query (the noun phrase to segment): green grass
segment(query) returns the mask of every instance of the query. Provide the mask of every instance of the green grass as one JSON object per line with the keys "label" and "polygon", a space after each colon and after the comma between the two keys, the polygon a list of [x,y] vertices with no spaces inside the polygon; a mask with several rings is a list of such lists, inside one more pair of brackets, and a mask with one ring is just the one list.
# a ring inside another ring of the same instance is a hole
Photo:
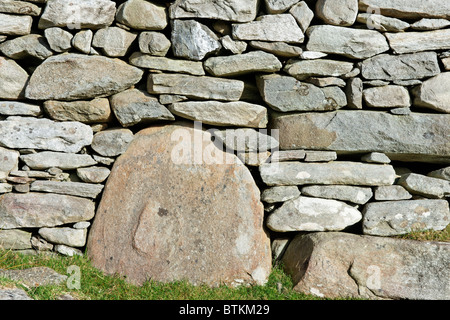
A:
{"label": "green grass", "polygon": [[43,255],[31,256],[13,252],[1,251],[0,256],[0,269],[22,269],[40,266],[47,266],[59,273],[70,276],[67,272],[68,267],[74,265],[79,267],[81,272],[80,289],[69,289],[66,283],[55,285],[30,288],[19,283],[15,283],[6,279],[0,279],[0,287],[18,287],[24,289],[30,297],[36,300],[55,300],[65,294],[69,294],[73,297],[80,300],[314,300],[319,298],[298,293],[292,289],[293,285],[291,279],[283,272],[281,267],[276,266],[270,276],[267,284],[263,286],[242,286],[234,288],[223,286],[212,288],[205,285],[194,286],[184,281],[164,284],[150,281],[141,286],[135,286],[126,282],[123,277],[106,275],[91,266],[90,262],[85,256],[67,257],[51,257]]}
{"label": "green grass", "polygon": [[404,235],[399,236],[396,238],[405,239],[415,240],[422,241],[433,241],[450,242],[450,225],[448,225],[445,229],[441,231],[427,230],[421,230],[413,231]]}

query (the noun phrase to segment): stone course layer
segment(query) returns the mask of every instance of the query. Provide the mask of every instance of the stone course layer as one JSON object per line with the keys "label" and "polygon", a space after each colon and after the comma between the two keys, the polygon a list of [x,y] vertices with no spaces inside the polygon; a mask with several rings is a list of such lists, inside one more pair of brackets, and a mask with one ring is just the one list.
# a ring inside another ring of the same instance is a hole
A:
{"label": "stone course layer", "polygon": [[0,0],[0,248],[30,254],[88,255],[96,267],[108,274],[118,273],[139,286],[149,279],[165,282],[180,280],[211,286],[265,284],[273,265],[281,261],[298,291],[322,297],[352,297],[374,299],[450,299],[450,254],[449,243],[403,240],[398,236],[417,231],[449,229],[450,215],[450,2],[439,0],[234,0],[226,1],[204,0]]}

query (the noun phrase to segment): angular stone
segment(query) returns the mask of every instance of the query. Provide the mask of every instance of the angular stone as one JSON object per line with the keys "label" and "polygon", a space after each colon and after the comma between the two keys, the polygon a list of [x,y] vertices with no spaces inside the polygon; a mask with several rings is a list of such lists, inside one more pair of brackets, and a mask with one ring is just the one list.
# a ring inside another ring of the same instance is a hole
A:
{"label": "angular stone", "polygon": [[423,196],[431,198],[441,198],[450,196],[450,181],[422,175],[413,173],[409,173],[401,176],[401,177],[397,183],[402,186],[406,189],[413,194],[417,194]]}
{"label": "angular stone", "polygon": [[325,53],[342,55],[354,59],[366,59],[389,50],[389,46],[384,36],[380,32],[373,30],[356,29],[327,25],[321,25],[319,26],[314,26],[309,28],[307,34],[309,38],[307,45],[307,50],[325,52]]}
{"label": "angular stone", "polygon": [[159,103],[157,98],[137,89],[130,89],[114,95],[110,97],[111,105],[113,111],[116,117],[123,127],[127,127],[142,123],[149,123],[161,120],[175,120],[174,116],[168,111],[166,107]]}
{"label": "angular stone", "polygon": [[61,228],[39,228],[39,235],[48,241],[52,242],[52,243],[65,245],[73,247],[82,247],[86,244],[87,233],[86,229],[76,229],[65,227]]}
{"label": "angular stone", "polygon": [[353,109],[362,109],[363,107],[363,81],[359,78],[351,78],[348,82],[345,90],[349,107]]}
{"label": "angular stone", "polygon": [[[12,192],[13,190],[13,186],[7,183],[0,183],[0,194]],[[6,174],[4,173],[2,172],[2,174]]]}
{"label": "angular stone", "polygon": [[0,276],[7,278],[14,281],[22,283],[29,287],[34,287],[50,285],[57,285],[62,283],[67,280],[67,276],[58,273],[52,269],[48,267],[35,267],[31,268],[14,270],[4,270],[0,269]]}
{"label": "angular stone", "polygon": [[280,149],[284,150],[297,149],[327,150],[336,151],[340,154],[351,153],[383,152],[392,160],[449,163],[450,144],[447,138],[449,131],[450,115],[442,114],[436,114],[412,113],[408,115],[398,116],[385,113],[370,111],[337,111],[339,112],[294,114],[290,115],[274,114],[271,121],[270,129],[279,129],[280,139]]}
{"label": "angular stone", "polygon": [[78,121],[84,123],[100,123],[109,122],[111,119],[111,112],[109,100],[105,98],[97,98],[89,101],[74,101],[70,102],[49,100],[44,102],[44,108],[47,114],[51,119],[61,121]]}
{"label": "angular stone", "polygon": [[307,162],[328,162],[333,161],[337,159],[337,153],[333,151],[306,151],[305,153],[305,157],[304,161]]}
{"label": "angular stone", "polygon": [[446,200],[403,200],[401,201],[396,201],[376,202],[367,204],[363,210],[363,233],[368,235],[389,236],[404,234],[414,231],[434,230],[439,231],[445,229],[450,222],[450,214],[449,205]]}
{"label": "angular stone", "polygon": [[250,44],[253,48],[271,53],[277,56],[285,57],[290,58],[299,57],[303,51],[300,47],[296,46],[290,45],[284,42],[271,42],[255,41],[251,41]]}
{"label": "angular stone", "polygon": [[179,73],[183,73],[200,76],[205,75],[202,62],[185,60],[179,59],[174,59],[143,54],[139,52],[135,52],[130,56],[129,60],[130,64],[142,68],[146,68]]}
{"label": "angular stone", "polygon": [[306,152],[303,150],[284,150],[280,151],[277,151],[273,152],[272,157],[271,155],[272,162],[281,162],[285,161],[302,160],[306,157]]}
{"label": "angular stone", "polygon": [[114,94],[129,88],[141,80],[144,71],[127,64],[121,60],[98,56],[90,56],[79,54],[64,54],[55,56],[49,58],[37,67],[30,79],[25,94],[28,99],[37,100],[68,100],[87,99]]}
{"label": "angular stone", "polygon": [[450,180],[450,167],[447,167],[445,168],[433,171],[428,174],[428,176],[432,177],[446,180]]}
{"label": "angular stone", "polygon": [[9,13],[13,14],[22,15],[39,16],[41,13],[41,8],[38,6],[29,2],[23,1],[10,1],[6,0],[0,2],[0,12],[3,13]]}
{"label": "angular stone", "polygon": [[4,229],[27,228],[49,227],[89,220],[93,218],[95,213],[95,205],[93,201],[87,199],[64,195],[50,194],[46,194],[30,192],[23,194],[10,193],[0,196],[0,228]]}
{"label": "angular stone", "polygon": [[13,60],[8,59],[0,56],[0,83],[3,83],[0,87],[0,99],[9,99],[13,100],[22,98],[26,87],[29,76],[27,72]]}
{"label": "angular stone", "polygon": [[428,0],[425,6],[422,0],[411,0],[406,2],[402,0],[359,0],[359,7],[361,11],[365,11],[369,8],[378,8],[381,14],[387,16],[403,19],[439,18],[448,19],[450,18],[450,3],[437,0]]}
{"label": "angular stone", "polygon": [[298,187],[294,186],[275,186],[277,187],[272,187],[264,190],[262,194],[261,195],[261,200],[267,203],[273,203],[284,202],[298,197],[300,194]]}
{"label": "angular stone", "polygon": [[42,113],[40,106],[32,104],[25,103],[13,101],[0,101],[0,115],[13,116],[40,116]]}
{"label": "angular stone", "polygon": [[417,52],[426,51],[441,50],[450,49],[450,29],[443,29],[439,30],[422,32],[390,33],[385,34],[390,46],[396,54],[412,53]]}
{"label": "angular stone", "polygon": [[362,219],[361,213],[355,208],[340,201],[325,199],[300,196],[286,202],[278,209],[271,213],[266,222],[268,228],[274,231],[280,232],[303,231],[337,231],[342,230],[349,226],[353,225]]}
{"label": "angular stone", "polygon": [[319,87],[331,87],[333,86],[342,88],[346,87],[346,83],[343,79],[335,77],[311,77],[305,80],[306,81],[315,85]]}
{"label": "angular stone", "polygon": [[289,12],[296,20],[303,32],[306,32],[311,22],[314,17],[314,12],[310,9],[305,1],[300,1],[300,2],[293,6],[289,11]]}
{"label": "angular stone", "polygon": [[365,24],[370,28],[372,28],[382,32],[400,32],[405,30],[409,28],[410,24],[404,21],[395,18],[387,17],[382,15],[370,13],[360,13],[357,17],[357,21]]}
{"label": "angular stone", "polygon": [[414,106],[422,107],[446,113],[450,113],[450,72],[446,72],[439,74],[432,78],[425,81],[419,86],[413,89],[414,101]]}
{"label": "angular stone", "polygon": [[121,57],[125,56],[128,52],[131,46],[137,37],[137,34],[130,32],[118,27],[109,27],[98,30],[93,37],[92,45],[93,47],[100,48],[104,54],[110,57]]}
{"label": "angular stone", "polygon": [[282,162],[260,165],[260,171],[261,177],[264,183],[270,186],[285,185],[305,185],[309,184],[330,185],[349,185],[372,186],[392,185],[395,181],[396,175],[392,166],[388,165],[380,165],[351,162],[347,162],[335,161],[337,162],[323,163]]}
{"label": "angular stone", "polygon": [[146,53],[157,56],[165,56],[169,50],[171,46],[171,42],[164,34],[160,32],[149,31],[145,31],[140,33],[138,41],[139,41],[139,48],[142,53]]}
{"label": "angular stone", "polygon": [[275,138],[270,136],[267,131],[265,132],[257,131],[253,129],[236,129],[216,130],[212,135],[226,146],[227,150],[232,150],[242,152],[262,152],[278,148],[278,142]]}
{"label": "angular stone", "polygon": [[80,151],[82,147],[89,145],[91,143],[93,135],[92,129],[87,125],[77,122],[55,122],[51,120],[43,118],[19,117],[8,117],[7,120],[0,122],[0,145],[10,148],[26,149],[26,148],[76,153]]}
{"label": "angular stone", "polygon": [[108,0],[90,0],[84,1],[68,0],[53,0],[48,2],[43,13],[40,18],[38,26],[40,29],[44,29],[52,27],[66,27],[70,29],[98,29],[106,27],[112,24],[114,20],[116,12],[116,6],[115,2]]}
{"label": "angular stone", "polygon": [[393,185],[391,186],[382,186],[375,188],[374,196],[375,200],[380,201],[405,200],[408,200],[412,198],[412,196],[406,189],[401,186],[397,185]]}
{"label": "angular stone", "polygon": [[11,289],[0,289],[0,300],[33,300],[33,299],[29,297],[27,293],[22,289],[15,288]]}
{"label": "angular stone", "polygon": [[242,54],[247,48],[247,43],[244,41],[233,40],[229,35],[227,35],[221,38],[220,39],[221,43],[224,49],[228,50],[235,54]]}
{"label": "angular stone", "polygon": [[46,38],[49,45],[52,50],[60,53],[65,52],[70,50],[72,46],[71,43],[73,36],[70,32],[64,30],[64,29],[56,27],[52,27],[52,28],[45,29],[44,33]]}
{"label": "angular stone", "polygon": [[316,15],[321,19],[328,24],[340,26],[350,26],[355,23],[358,12],[358,0],[318,0],[316,3]]}
{"label": "angular stone", "polygon": [[172,34],[171,38],[173,54],[177,57],[199,61],[203,59],[208,55],[218,52],[222,47],[218,37],[206,26],[194,20],[174,20],[172,23]]}
{"label": "angular stone", "polygon": [[174,114],[190,120],[199,121],[210,125],[247,127],[256,128],[264,128],[267,126],[268,118],[268,114],[267,109],[263,106],[240,101],[236,102],[201,101],[199,102],[192,101],[186,102],[175,103],[169,106],[169,110]]}
{"label": "angular stone", "polygon": [[384,164],[388,164],[392,161],[383,153],[373,152],[371,153],[369,153],[361,157],[361,160],[365,162],[372,163],[379,163]]}
{"label": "angular stone", "polygon": [[302,195],[320,198],[331,199],[346,201],[361,205],[366,203],[372,198],[373,194],[371,188],[358,187],[352,186],[345,186],[333,185],[327,186],[313,185],[301,188]]}
{"label": "angular stone", "polygon": [[406,88],[402,86],[392,85],[383,86],[370,88],[363,90],[363,97],[365,102],[368,107],[381,108],[394,108],[411,107],[411,100],[409,92]]}
{"label": "angular stone", "polygon": [[[372,80],[387,80],[391,81],[396,80],[407,80],[428,78],[436,75],[440,73],[439,63],[435,52],[422,52],[420,53],[397,55],[382,54],[366,60],[362,64],[362,75],[365,79]],[[391,66],[388,68],[385,66]]]}
{"label": "angular stone", "polygon": [[36,34],[30,34],[23,36],[19,37],[6,41],[0,45],[0,51],[6,56],[12,59],[35,59],[39,61],[42,61],[49,57],[53,55],[53,53],[50,48],[44,37],[40,35]]}
{"label": "angular stone", "polygon": [[42,152],[24,155],[20,156],[20,158],[29,168],[39,170],[43,170],[51,168],[59,168],[63,170],[69,170],[90,166],[97,164],[97,163],[90,155],[86,154],[62,153],[45,151]]}
{"label": "angular stone", "polygon": [[309,77],[314,76],[332,76],[337,77],[345,75],[353,70],[354,64],[349,62],[340,61],[323,59],[318,59],[316,60],[292,60],[288,62],[284,68],[284,71],[299,80],[303,80]]}
{"label": "angular stone", "polygon": [[99,184],[95,184],[78,182],[70,182],[48,181],[35,181],[31,184],[30,189],[31,191],[70,195],[75,196],[86,198],[90,198],[95,199],[100,194],[103,189],[103,185]]}
{"label": "angular stone", "polygon": [[320,88],[308,83],[301,82],[293,77],[287,76],[283,76],[276,74],[257,76],[257,85],[263,99],[272,109],[283,112],[298,111],[320,111],[335,110],[345,106],[347,102],[345,94],[342,90],[336,87]]}
{"label": "angular stone", "polygon": [[[114,166],[88,238],[87,251],[94,266],[109,274],[119,273],[127,276],[127,281],[142,284],[151,277],[154,281],[169,282],[183,279],[195,284],[205,284],[213,286],[224,284],[266,283],[271,267],[270,241],[263,228],[263,207],[259,199],[260,193],[249,171],[235,156],[216,149],[208,132],[203,132],[188,125],[176,125],[149,128],[138,133],[126,153],[119,157]],[[223,165],[210,165],[207,159],[195,162],[191,156],[215,154],[211,161]],[[194,135],[204,143],[193,148]],[[183,154],[181,159],[173,156],[179,151]]]}
{"label": "angular stone", "polygon": [[10,172],[18,169],[18,160],[20,155],[18,151],[14,150],[10,150],[5,148],[0,147],[0,172],[3,172],[9,174]]}
{"label": "angular stone", "polygon": [[299,1],[297,0],[265,0],[264,2],[267,13],[272,14],[279,14],[284,12],[290,9],[290,7],[291,7]]}
{"label": "angular stone", "polygon": [[156,4],[143,0],[129,0],[118,6],[116,17],[116,21],[133,29],[142,30],[164,30],[168,23],[167,18],[166,9],[164,5]]}
{"label": "angular stone", "polygon": [[362,236],[346,233],[321,232],[296,236],[290,243],[281,261],[287,274],[293,278],[294,290],[308,294],[313,294],[320,297],[333,298],[398,299],[423,300],[449,299],[450,295],[447,283],[450,273],[448,268],[450,253],[450,244],[441,242],[423,242],[383,237]]}
{"label": "angular stone", "polygon": [[94,167],[82,168],[78,168],[77,171],[77,175],[83,182],[90,183],[101,183],[105,181],[108,177],[110,173],[110,169],[109,169],[105,167],[101,167],[93,166]]}
{"label": "angular stone", "polygon": [[5,35],[18,36],[30,34],[33,21],[32,17],[27,15],[22,16],[18,15],[13,15],[0,13],[0,34]]}
{"label": "angular stone", "polygon": [[261,51],[255,51],[247,53],[236,55],[216,57],[211,57],[204,62],[204,67],[207,72],[214,76],[220,77],[229,76],[238,76],[251,73],[262,72],[268,72],[268,73],[280,71],[282,67],[282,63],[272,54]]}
{"label": "angular stone", "polygon": [[304,39],[304,35],[293,16],[290,14],[278,14],[276,15],[266,15],[258,17],[257,20],[248,23],[236,24],[232,24],[232,35],[234,39],[243,40],[271,41],[293,43],[303,43]]}
{"label": "angular stone", "polygon": [[226,3],[222,2],[217,2],[206,0],[176,0],[171,6],[169,11],[171,19],[188,18],[200,18],[239,22],[249,22],[255,20],[259,6],[259,0],[248,0],[244,1],[236,0],[227,1]]}
{"label": "angular stone", "polygon": [[240,99],[244,90],[244,82],[239,80],[223,79],[212,77],[200,77],[178,74],[150,74],[148,78],[147,88],[149,93],[154,94],[169,94],[184,95],[190,98],[199,99],[210,99],[230,101],[236,101]]}
{"label": "angular stone", "polygon": [[91,145],[92,149],[102,156],[110,157],[117,156],[125,152],[129,144],[133,139],[134,136],[132,131],[128,129],[122,129],[113,128],[102,131],[95,134]]}
{"label": "angular stone", "polygon": [[74,36],[72,40],[72,46],[83,53],[88,54],[91,52],[93,36],[94,35],[92,30],[88,29],[89,30],[83,30],[74,35]]}
{"label": "angular stone", "polygon": [[430,19],[424,18],[416,22],[411,25],[411,28],[415,30],[426,31],[436,30],[444,28],[450,26],[450,21],[446,19]]}
{"label": "angular stone", "polygon": [[21,230],[15,229],[11,230],[0,230],[0,248],[3,250],[19,250],[30,249],[32,248],[31,243],[31,239],[32,233]]}

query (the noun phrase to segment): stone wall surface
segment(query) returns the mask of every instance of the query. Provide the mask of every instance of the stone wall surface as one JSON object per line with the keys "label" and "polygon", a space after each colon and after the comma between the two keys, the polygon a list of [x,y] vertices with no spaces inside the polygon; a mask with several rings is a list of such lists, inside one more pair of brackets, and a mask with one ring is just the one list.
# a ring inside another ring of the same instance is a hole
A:
{"label": "stone wall surface", "polygon": [[450,7],[447,1],[359,0],[238,0],[224,1],[202,0],[30,0],[26,1],[0,0],[0,248],[31,254],[87,254],[95,266],[108,274],[120,273],[139,285],[150,279],[166,282],[185,279],[195,284],[220,285],[265,284],[274,263],[282,262],[298,291],[322,297],[353,297],[373,299],[450,299],[450,250],[447,242],[401,240],[398,236],[422,230],[444,231],[450,223]]}

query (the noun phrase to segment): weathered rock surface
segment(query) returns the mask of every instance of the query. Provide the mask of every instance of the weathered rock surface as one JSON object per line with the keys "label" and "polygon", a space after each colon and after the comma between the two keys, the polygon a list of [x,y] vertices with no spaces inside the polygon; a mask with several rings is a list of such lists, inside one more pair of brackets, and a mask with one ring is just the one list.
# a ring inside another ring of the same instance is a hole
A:
{"label": "weathered rock surface", "polygon": [[147,53],[156,56],[165,56],[168,52],[171,46],[171,42],[163,33],[151,31],[145,31],[140,33],[138,41],[139,41],[139,48],[142,53]]}
{"label": "weathered rock surface", "polygon": [[18,151],[14,150],[10,150],[5,148],[0,147],[0,171],[3,172],[8,173],[14,170],[18,170],[18,160],[20,155]]}
{"label": "weathered rock surface", "polygon": [[398,182],[398,184],[406,188],[409,192],[431,198],[442,198],[446,196],[450,196],[450,181],[422,175],[413,173],[402,175]]}
{"label": "weathered rock surface", "polygon": [[309,8],[308,4],[304,1],[301,1],[296,4],[292,6],[289,12],[296,20],[303,32],[306,32],[311,22],[314,17],[314,12]]}
{"label": "weathered rock surface", "polygon": [[309,38],[307,45],[307,49],[311,51],[318,51],[333,54],[337,54],[356,59],[366,59],[389,50],[389,46],[385,38],[382,34],[375,30],[353,29],[345,27],[341,27],[328,25],[318,25],[309,28],[307,34]]}
{"label": "weathered rock surface", "polygon": [[57,285],[67,280],[67,276],[58,273],[52,269],[47,267],[35,267],[31,268],[12,270],[6,270],[0,269],[0,276],[15,281],[25,284],[26,286],[33,287],[49,285]]}
{"label": "weathered rock surface", "polygon": [[31,192],[23,194],[15,193],[10,193],[0,196],[0,228],[5,229],[25,228],[50,227],[93,219],[95,212],[95,204],[91,200],[87,199],[64,195],[50,194],[44,194]]}
{"label": "weathered rock surface", "polygon": [[369,27],[377,30],[383,32],[400,32],[405,30],[409,28],[410,24],[404,21],[400,20],[396,18],[387,17],[379,14],[369,13],[360,13],[357,17],[357,21],[365,24]]}
{"label": "weathered rock surface", "polygon": [[403,108],[411,106],[411,98],[408,91],[405,87],[396,85],[389,85],[383,86],[370,88],[363,90],[363,96],[364,100],[367,106],[371,107],[380,108]]}
{"label": "weathered rock surface", "polygon": [[255,129],[245,129],[241,128],[239,129],[235,129],[217,130],[212,134],[219,141],[223,143],[227,150],[231,150],[243,152],[262,152],[278,148],[278,142],[275,137],[268,135],[267,132],[256,131]]}
{"label": "weathered rock surface", "polygon": [[316,15],[321,19],[328,24],[340,26],[350,26],[355,23],[358,12],[358,0],[318,0],[316,3]]}
{"label": "weathered rock surface", "polygon": [[271,213],[267,219],[266,224],[271,230],[279,232],[302,231],[339,231],[360,221],[362,218],[361,212],[355,208],[340,201],[325,199],[300,196],[299,197],[285,202],[280,208]]}
{"label": "weathered rock surface", "polygon": [[22,289],[15,288],[11,289],[6,289],[0,288],[0,300],[32,300],[24,290]]}
{"label": "weathered rock surface", "polygon": [[[166,282],[185,279],[192,283],[204,283],[210,285],[248,283],[265,283],[272,267],[269,239],[263,229],[263,208],[259,200],[259,191],[248,169],[231,155],[216,149],[212,143],[210,134],[182,125],[170,126],[149,128],[139,133],[125,154],[116,161],[88,239],[88,251],[94,265],[107,273],[126,274],[129,281],[141,284],[150,279]],[[214,159],[224,165],[209,165],[206,158],[195,163],[192,158],[200,155],[215,153]],[[203,143],[192,150],[194,135],[199,136]],[[119,191],[125,186],[129,190],[135,190],[131,193]],[[175,135],[183,140],[170,138]],[[173,158],[180,152],[180,158]]]}
{"label": "weathered rock surface", "polygon": [[374,195],[375,200],[380,201],[405,200],[408,200],[412,198],[412,196],[406,189],[401,186],[397,185],[392,185],[394,186],[382,186],[375,188]]}
{"label": "weathered rock surface", "polygon": [[393,167],[389,165],[382,165],[337,161],[336,162],[324,163],[281,162],[277,163],[263,164],[260,168],[261,177],[264,183],[270,186],[283,185],[305,185],[309,184],[330,185],[351,185],[370,186],[393,185],[396,176]]}
{"label": "weathered rock surface", "polygon": [[139,30],[163,30],[168,25],[166,10],[165,6],[147,1],[143,0],[129,0],[118,6],[116,17],[116,21],[131,28]]}
{"label": "weathered rock surface", "polygon": [[363,233],[368,235],[389,236],[404,234],[414,231],[435,230],[443,230],[450,222],[450,214],[449,205],[446,200],[430,200],[408,200],[396,201],[376,202],[367,204],[363,210]]}
{"label": "weathered rock surface", "polygon": [[254,20],[258,11],[259,5],[259,0],[253,0],[243,1],[237,0],[227,1],[226,3],[203,0],[200,1],[196,0],[178,0],[170,6],[170,18],[174,19],[185,18],[196,18],[215,19],[227,21],[244,22],[248,22]]}
{"label": "weathered rock surface", "polygon": [[100,184],[95,184],[79,182],[71,182],[49,181],[35,181],[31,184],[30,189],[31,191],[70,195],[75,196],[94,199],[98,196],[103,189],[104,186]]}
{"label": "weathered rock surface", "polygon": [[257,76],[257,85],[263,99],[272,109],[283,112],[298,111],[326,111],[339,109],[347,104],[346,94],[340,88],[334,87],[320,88],[309,83],[301,82],[293,77],[274,74]]}
{"label": "weathered rock surface", "polygon": [[324,59],[319,59],[315,60],[293,60],[289,61],[284,68],[284,71],[299,80],[303,80],[313,76],[330,76],[337,77],[345,75],[353,70],[354,64],[349,62],[340,61]]}
{"label": "weathered rock surface", "polygon": [[178,74],[150,74],[148,78],[147,87],[149,93],[154,94],[167,94],[184,95],[191,98],[198,99],[210,99],[230,101],[235,101],[239,100],[243,93],[244,89],[244,82],[239,80],[223,79],[212,77],[200,77]]}
{"label": "weathered rock surface", "polygon": [[117,156],[125,152],[128,146],[134,137],[132,130],[121,128],[111,128],[97,133],[94,135],[93,140],[91,146],[97,153],[103,156],[110,157]]}
{"label": "weathered rock surface", "polygon": [[299,1],[297,0],[264,0],[265,7],[267,12],[271,14],[277,14],[282,13],[286,11],[291,7]]}
{"label": "weathered rock surface", "polygon": [[143,54],[139,52],[134,52],[130,57],[130,64],[141,68],[145,68],[166,71],[178,73],[183,73],[200,76],[205,75],[202,62],[179,59],[174,59]]}
{"label": "weathered rock surface", "polygon": [[437,75],[434,77],[425,81],[419,86],[413,89],[414,101],[414,105],[421,107],[427,108],[446,113],[450,113],[450,72],[446,72]]}
{"label": "weathered rock surface", "polygon": [[292,199],[297,198],[300,196],[300,192],[297,186],[276,186],[264,190],[261,195],[261,200],[267,203],[273,203],[284,202]]}
{"label": "weathered rock surface", "polygon": [[168,111],[166,107],[159,103],[157,98],[137,89],[130,89],[114,95],[110,97],[111,105],[113,111],[116,117],[123,127],[127,127],[142,123],[149,123],[161,120],[175,120],[174,116]]}
{"label": "weathered rock surface", "polygon": [[38,6],[29,2],[21,1],[9,1],[5,0],[7,1],[2,1],[0,4],[0,12],[5,13],[9,13],[13,14],[22,15],[39,16],[41,13],[41,8]]}
{"label": "weathered rock surface", "polygon": [[435,170],[429,173],[428,176],[432,177],[446,180],[450,180],[450,167],[445,167],[447,168],[438,169],[440,170]]}
{"label": "weathered rock surface", "polygon": [[23,149],[28,148],[77,153],[83,147],[88,145],[92,142],[93,134],[92,129],[87,125],[77,122],[55,122],[51,120],[43,118],[21,117],[8,117],[7,120],[0,122],[0,145],[10,148],[14,148]]}
{"label": "weathered rock surface", "polygon": [[43,36],[36,34],[29,34],[6,41],[0,45],[0,51],[6,56],[12,59],[34,59],[40,61],[42,61],[49,57],[53,55],[53,53],[46,40]]}
{"label": "weathered rock surface", "polygon": [[81,167],[85,167],[97,164],[97,163],[90,155],[86,154],[63,153],[55,152],[45,151],[37,153],[22,155],[20,158],[26,165],[32,169],[42,170],[51,168],[56,167],[64,170],[68,170],[75,169]]}
{"label": "weathered rock surface", "polygon": [[268,72],[268,73],[280,71],[282,67],[282,65],[278,58],[272,54],[261,51],[254,51],[248,53],[236,55],[217,57],[211,57],[204,62],[204,67],[207,72],[214,76],[222,77],[225,76],[237,76],[250,73],[263,72]]}
{"label": "weathered rock surface", "polygon": [[345,186],[333,185],[327,186],[313,185],[301,188],[302,195],[321,198],[338,200],[351,202],[357,204],[365,204],[372,198],[373,194],[371,188],[358,187],[352,186]]}
{"label": "weathered rock surface", "polygon": [[29,76],[27,72],[13,60],[2,57],[0,57],[0,83],[3,83],[0,87],[0,99],[19,99],[23,98],[24,92]]}
{"label": "weathered rock surface", "polygon": [[51,119],[61,121],[76,121],[89,124],[92,123],[102,123],[110,121],[112,115],[109,100],[105,98],[97,98],[92,100],[66,101],[49,100],[44,102],[44,109],[46,113]]}
{"label": "weathered rock surface", "polygon": [[137,34],[130,32],[118,27],[109,27],[98,30],[93,37],[92,45],[93,47],[101,49],[103,53],[107,56],[112,57],[121,57],[125,56],[128,52],[131,46],[137,37]]}
{"label": "weathered rock surface", "polygon": [[412,113],[408,115],[397,116],[386,113],[367,111],[340,111],[325,113],[313,113],[286,115],[274,115],[270,128],[280,130],[280,149],[308,149],[333,150],[339,153],[364,152],[383,152],[392,160],[436,162],[449,163],[450,145],[445,133],[449,131],[450,116],[445,114],[436,114]]}
{"label": "weathered rock surface", "polygon": [[450,49],[450,29],[442,29],[444,30],[439,30],[423,32],[390,33],[385,33],[391,47],[396,54],[411,53],[425,51],[439,50]]}
{"label": "weathered rock surface", "polygon": [[0,13],[0,35],[6,35],[17,36],[30,34],[33,20],[31,16],[27,16],[13,15]]}
{"label": "weathered rock surface", "polygon": [[277,56],[290,58],[295,57],[299,57],[303,51],[300,47],[293,45],[288,44],[284,42],[275,42],[255,41],[250,41],[250,46],[256,49],[271,53]]}
{"label": "weathered rock surface", "polygon": [[439,0],[429,0],[426,5],[420,0],[413,0],[406,2],[402,0],[359,0],[359,8],[365,11],[370,7],[379,9],[382,15],[404,19],[418,19],[426,17],[427,18],[439,18],[450,19],[450,4]]}
{"label": "weathered rock surface", "polygon": [[86,30],[82,30],[75,34],[73,38],[72,39],[72,46],[78,50],[85,54],[90,54],[92,48],[92,44],[93,36],[94,34],[92,30],[88,29]]}
{"label": "weathered rock surface", "polygon": [[240,101],[234,102],[204,101],[192,101],[188,102],[182,102],[171,104],[168,109],[174,114],[190,120],[200,121],[206,124],[222,126],[237,126],[255,128],[264,128],[267,126],[268,118],[268,113],[266,108],[260,105]]}
{"label": "weathered rock surface", "polygon": [[426,31],[436,30],[444,28],[450,26],[450,21],[446,19],[430,19],[424,18],[416,22],[411,25],[411,28],[415,30]]}
{"label": "weathered rock surface", "polygon": [[[366,60],[362,64],[362,75],[365,79],[374,80],[402,80],[421,79],[434,76],[440,73],[440,69],[436,52],[420,52],[422,53],[417,53],[398,55],[381,54]],[[389,65],[389,69],[385,67]]]}
{"label": "weathered rock surface", "polygon": [[69,1],[65,0],[53,0],[47,2],[43,13],[40,18],[38,28],[43,29],[54,27],[66,27],[70,29],[98,29],[106,27],[112,24],[114,20],[116,12],[116,6],[115,2],[108,0],[93,0],[79,1],[73,0]]}
{"label": "weathered rock surface", "polygon": [[87,229],[76,229],[65,227],[60,228],[39,228],[39,235],[45,239],[53,243],[65,245],[73,247],[82,247],[85,245],[87,236]]}
{"label": "weathered rock surface", "polygon": [[32,248],[31,243],[31,238],[32,234],[26,231],[15,229],[10,230],[0,230],[0,248],[3,250],[19,250],[30,249]]}
{"label": "weathered rock surface", "polygon": [[449,263],[450,247],[449,243],[435,242],[426,242],[378,237],[364,236],[333,232],[325,233],[321,232],[307,235],[298,235],[289,245],[282,259],[286,272],[292,276],[295,290],[306,293],[328,298],[351,297],[374,299],[416,299],[421,300],[450,299],[450,293],[448,285],[449,271],[446,267]]}
{"label": "weathered rock surface", "polygon": [[53,27],[51,28],[45,29],[44,33],[47,41],[49,45],[52,50],[60,53],[65,52],[71,49],[72,47],[71,43],[73,36],[70,32],[64,30],[64,29],[57,27]]}
{"label": "weathered rock surface", "polygon": [[110,169],[109,169],[105,167],[96,166],[92,166],[94,167],[82,168],[78,168],[77,171],[77,176],[83,181],[87,183],[101,183],[105,181],[108,177],[110,173]]}
{"label": "weathered rock surface", "polygon": [[127,64],[121,60],[98,56],[90,56],[78,54],[64,54],[55,56],[49,58],[36,68],[30,79],[25,94],[28,99],[37,100],[66,100],[89,99],[101,96],[105,96],[120,92],[129,88],[141,80],[144,71]]}

